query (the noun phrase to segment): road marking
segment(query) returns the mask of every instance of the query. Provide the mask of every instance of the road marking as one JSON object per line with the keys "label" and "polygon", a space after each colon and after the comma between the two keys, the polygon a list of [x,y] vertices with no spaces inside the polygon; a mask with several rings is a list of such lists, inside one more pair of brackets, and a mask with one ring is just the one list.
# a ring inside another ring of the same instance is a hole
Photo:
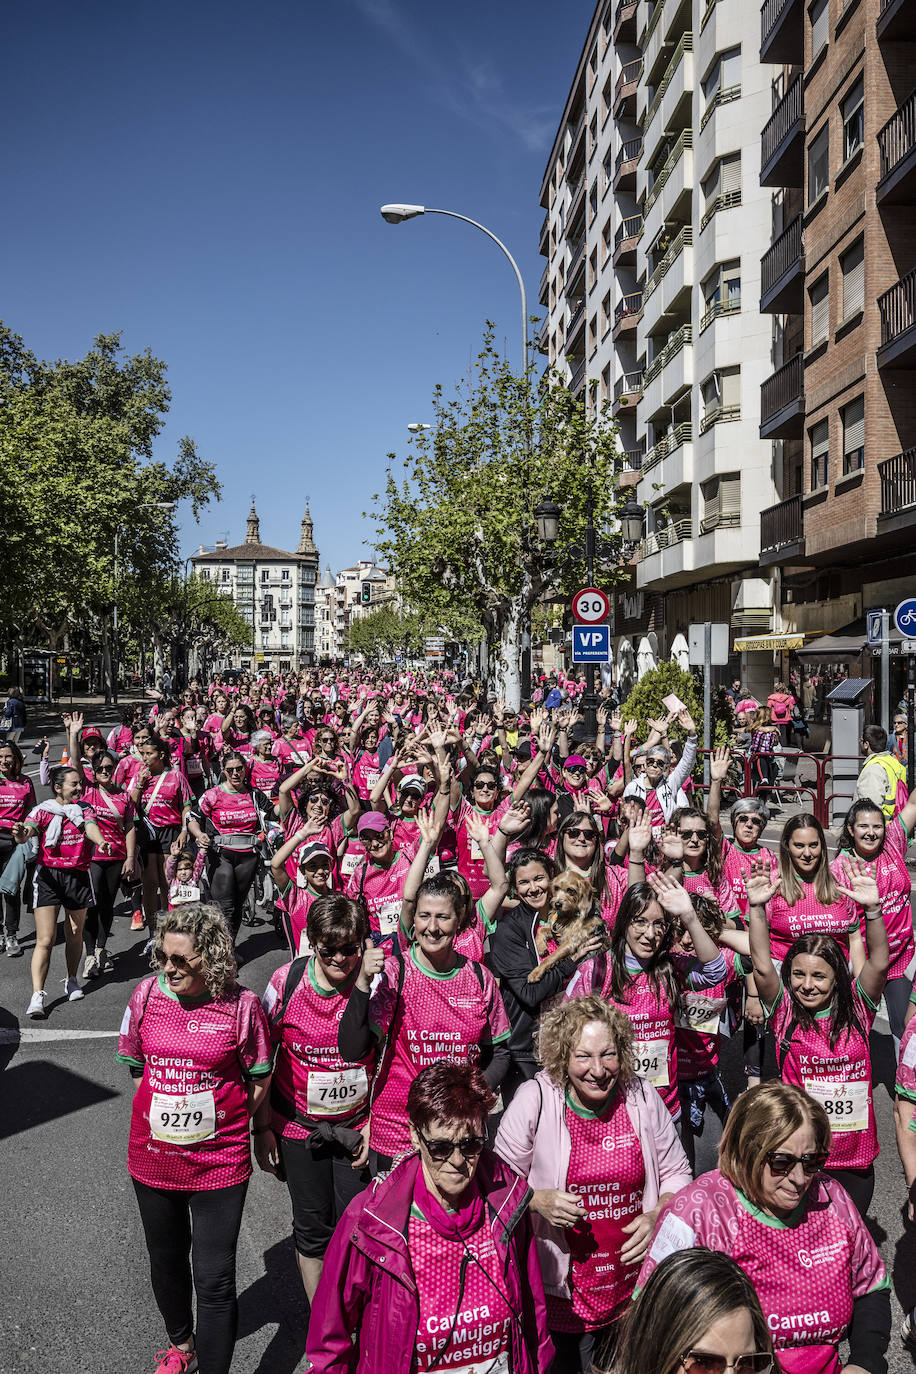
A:
{"label": "road marking", "polygon": [[0,1044],[37,1043],[45,1043],[57,1040],[71,1040],[109,1038],[117,1038],[120,1031],[67,1029],[41,1029],[29,1027],[20,1028],[0,1027]]}

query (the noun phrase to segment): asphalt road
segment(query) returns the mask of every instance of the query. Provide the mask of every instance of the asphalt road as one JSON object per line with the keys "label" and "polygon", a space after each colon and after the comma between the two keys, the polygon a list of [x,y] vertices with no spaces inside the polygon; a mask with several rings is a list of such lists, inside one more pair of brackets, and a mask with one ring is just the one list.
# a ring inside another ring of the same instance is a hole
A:
{"label": "asphalt road", "polygon": [[[116,968],[108,978],[86,984],[86,998],[72,1005],[63,1000],[64,959],[62,943],[54,952],[49,980],[49,1016],[43,1023],[26,1020],[33,924],[25,915],[21,932],[26,957],[0,960],[0,1169],[5,1180],[0,1245],[0,1374],[120,1374],[151,1371],[166,1339],[150,1290],[145,1248],[125,1161],[133,1082],[114,1057],[118,1027],[131,990],[148,966],[141,953],[145,934],[131,934],[127,917],[117,917],[111,946]],[[286,1187],[256,1170],[249,1192],[237,1256],[241,1322],[233,1374],[297,1374],[304,1366],[307,1307],[296,1269]],[[905,1189],[892,1129],[893,1047],[885,1019],[879,1016],[872,1042],[881,1156],[870,1224],[893,1279],[895,1328],[888,1360],[893,1374],[914,1369],[896,1334],[902,1307],[916,1305],[916,1228],[904,1229],[901,1210]],[[269,925],[242,931],[243,983],[261,994],[273,970],[285,961]],[[719,1130],[713,1119],[698,1149],[698,1172],[712,1167]],[[731,1089],[739,1088],[740,1045],[726,1042],[723,1060]]]}

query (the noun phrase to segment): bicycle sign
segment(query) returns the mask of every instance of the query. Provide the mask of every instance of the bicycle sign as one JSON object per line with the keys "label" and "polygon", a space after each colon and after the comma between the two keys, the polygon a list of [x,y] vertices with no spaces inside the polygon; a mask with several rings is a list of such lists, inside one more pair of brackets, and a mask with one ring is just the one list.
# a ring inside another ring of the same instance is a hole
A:
{"label": "bicycle sign", "polygon": [[894,614],[894,622],[897,629],[905,639],[916,638],[916,598],[910,598],[901,602],[896,608]]}

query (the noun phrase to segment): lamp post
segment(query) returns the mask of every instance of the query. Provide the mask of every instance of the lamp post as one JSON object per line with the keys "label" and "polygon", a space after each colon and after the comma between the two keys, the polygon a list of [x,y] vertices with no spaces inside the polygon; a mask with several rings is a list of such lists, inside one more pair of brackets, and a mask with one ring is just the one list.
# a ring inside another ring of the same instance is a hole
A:
{"label": "lamp post", "polygon": [[380,213],[387,223],[398,224],[425,214],[441,214],[469,224],[481,231],[499,247],[511,265],[519,287],[521,299],[521,333],[523,374],[527,379],[528,371],[528,317],[526,291],[520,270],[514,258],[504,243],[491,231],[482,224],[470,218],[451,211],[417,205],[403,204],[387,204],[381,207]]}
{"label": "lamp post", "polygon": [[[582,544],[568,544],[557,555],[557,563],[585,560],[587,586],[594,586],[596,557],[600,559],[617,556],[618,548],[616,542],[604,539],[597,534],[594,524],[594,502],[592,473],[589,467],[587,482],[586,525]],[[617,512],[622,538],[624,559],[628,560],[643,531],[643,511],[631,494]],[[545,499],[540,502],[534,513],[540,539],[548,548],[555,547],[558,538],[561,510],[555,502]],[[587,739],[595,739],[597,732],[597,712],[598,700],[595,690],[595,665],[586,663],[586,689],[582,699],[585,733]]]}
{"label": "lamp post", "polygon": [[[114,540],[114,587],[112,625],[112,642],[110,655],[111,686],[113,704],[118,705],[119,647],[118,637],[119,631],[118,590],[119,572],[119,546],[120,526],[115,529]],[[154,509],[173,510],[178,503],[174,501],[140,503],[135,509]]]}

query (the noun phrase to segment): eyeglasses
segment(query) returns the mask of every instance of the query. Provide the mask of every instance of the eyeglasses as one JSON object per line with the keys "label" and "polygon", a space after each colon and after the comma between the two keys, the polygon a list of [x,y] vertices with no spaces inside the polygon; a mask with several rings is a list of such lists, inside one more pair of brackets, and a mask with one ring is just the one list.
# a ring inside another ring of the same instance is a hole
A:
{"label": "eyeglasses", "polygon": [[597,838],[595,832],[587,828],[571,827],[565,833],[568,838],[596,842]]}
{"label": "eyeglasses", "polygon": [[650,757],[645,760],[646,764],[654,765],[660,767],[666,766],[667,760],[657,757]]}
{"label": "eyeglasses", "polygon": [[191,971],[195,965],[200,963],[201,956],[197,955],[190,958],[180,955],[167,956],[164,951],[156,950],[153,957],[156,963],[163,968],[169,961],[177,971]]}
{"label": "eyeglasses", "polygon": [[703,839],[707,838],[708,832],[705,828],[700,829],[680,829],[678,832],[679,837],[686,839],[693,837],[698,837]]}
{"label": "eyeglasses", "polygon": [[439,1162],[446,1162],[457,1149],[465,1160],[479,1157],[486,1145],[485,1137],[473,1135],[465,1137],[457,1141],[442,1139],[429,1140],[415,1127],[417,1135],[424,1145],[432,1160]]}
{"label": "eyeglasses", "polygon": [[354,943],[332,948],[328,948],[320,945],[316,945],[316,952],[321,959],[328,961],[338,958],[353,958],[361,953],[360,947]]}
{"label": "eyeglasses", "polygon": [[734,1361],[730,1361],[723,1355],[709,1353],[699,1350],[690,1350],[681,1357],[681,1363],[686,1370],[692,1371],[696,1374],[725,1374],[725,1370],[732,1369],[738,1374],[765,1374],[772,1368],[773,1360],[768,1352],[756,1352],[739,1356]]}
{"label": "eyeglasses", "polygon": [[828,1152],[823,1150],[797,1156],[786,1152],[772,1151],[767,1154],[766,1161],[771,1173],[780,1177],[788,1175],[799,1163],[805,1175],[812,1176],[823,1168],[828,1158]]}
{"label": "eyeglasses", "polygon": [[384,846],[389,841],[389,832],[387,828],[383,832],[375,831],[364,832],[361,838],[364,845],[371,847]]}
{"label": "eyeglasses", "polygon": [[665,934],[671,926],[669,920],[655,921],[649,921],[642,917],[637,917],[630,920],[629,927],[638,932],[648,932],[661,934]]}
{"label": "eyeglasses", "polygon": [[495,791],[498,785],[495,781],[487,780],[474,781],[474,788],[478,790],[482,790]]}
{"label": "eyeglasses", "polygon": [[584,772],[586,771],[586,765],[577,764],[575,765],[564,765],[565,771],[573,773]]}

